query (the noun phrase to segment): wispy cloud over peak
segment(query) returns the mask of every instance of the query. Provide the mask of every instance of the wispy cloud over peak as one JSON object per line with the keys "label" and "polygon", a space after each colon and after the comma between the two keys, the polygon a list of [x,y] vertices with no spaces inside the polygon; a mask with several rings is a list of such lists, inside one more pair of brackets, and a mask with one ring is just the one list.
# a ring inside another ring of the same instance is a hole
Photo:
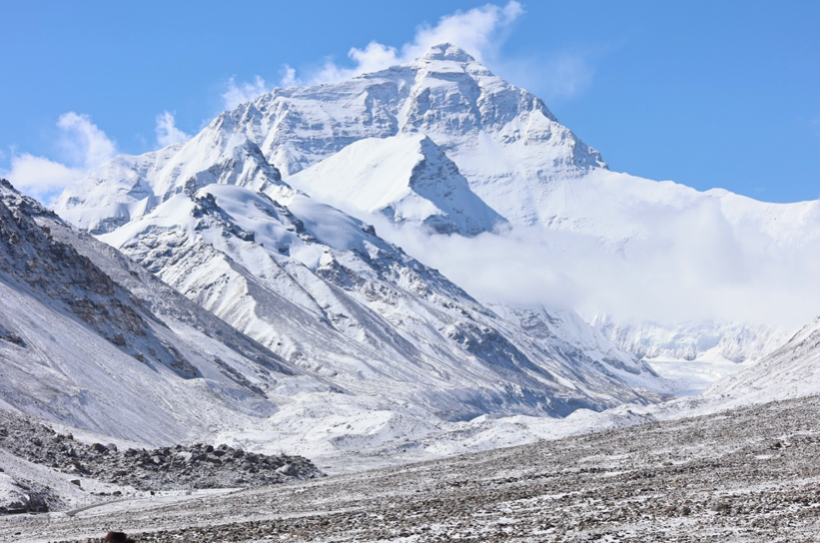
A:
{"label": "wispy cloud over peak", "polygon": [[464,11],[458,11],[440,18],[436,25],[422,24],[417,28],[413,41],[404,44],[398,48],[372,41],[363,49],[352,47],[347,56],[355,62],[353,67],[342,67],[331,60],[327,61],[321,70],[307,80],[312,84],[319,84],[339,81],[364,73],[377,71],[399,64],[409,62],[425,54],[431,47],[444,43],[451,43],[463,49],[481,62],[497,57],[499,50],[510,34],[513,24],[524,12],[523,6],[518,2],[513,0],[502,6],[490,4]]}
{"label": "wispy cloud over peak", "polygon": [[59,117],[57,126],[63,131],[58,143],[66,154],[66,158],[72,165],[80,167],[91,168],[96,166],[116,155],[116,145],[97,125],[93,124],[88,116],[71,112],[67,112]]}
{"label": "wispy cloud over peak", "polygon": [[243,82],[237,83],[233,77],[228,80],[228,90],[222,94],[225,109],[230,110],[241,104],[252,100],[263,94],[269,92],[273,89],[267,86],[265,80],[257,75],[253,82]]}

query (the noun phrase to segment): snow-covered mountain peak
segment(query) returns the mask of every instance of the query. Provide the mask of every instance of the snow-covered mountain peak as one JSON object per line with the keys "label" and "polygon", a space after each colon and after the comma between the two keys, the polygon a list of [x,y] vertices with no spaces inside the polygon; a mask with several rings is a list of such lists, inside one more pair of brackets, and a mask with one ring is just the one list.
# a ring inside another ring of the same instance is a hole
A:
{"label": "snow-covered mountain peak", "polygon": [[64,191],[55,204],[55,208],[63,218],[81,228],[96,234],[109,232],[131,220],[147,214],[159,204],[180,193],[192,194],[201,188],[214,183],[240,186],[285,198],[293,195],[294,191],[282,181],[280,171],[267,160],[258,145],[241,133],[234,130],[236,124],[224,113],[196,136],[184,144],[177,144],[140,156],[118,156],[91,171],[86,178]]}
{"label": "snow-covered mountain peak", "polygon": [[[96,233],[105,233],[135,217],[142,216],[169,195],[213,183],[234,184],[271,193],[270,185],[284,197],[290,189],[279,180],[279,172],[287,178],[338,153],[352,143],[369,138],[385,139],[402,134],[426,135],[454,163],[474,194],[511,222],[533,223],[543,219],[540,212],[555,180],[582,177],[592,169],[607,167],[598,153],[581,142],[570,130],[560,124],[540,99],[498,77],[464,51],[449,43],[432,47],[427,54],[406,64],[333,84],[278,89],[224,113],[188,142],[139,157],[119,157],[90,173],[84,181],[66,191],[55,206],[59,214],[71,222]],[[486,216],[471,218],[480,223]]]}
{"label": "snow-covered mountain peak", "polygon": [[462,63],[475,63],[476,59],[462,49],[450,43],[442,43],[431,47],[418,61],[452,61]]}

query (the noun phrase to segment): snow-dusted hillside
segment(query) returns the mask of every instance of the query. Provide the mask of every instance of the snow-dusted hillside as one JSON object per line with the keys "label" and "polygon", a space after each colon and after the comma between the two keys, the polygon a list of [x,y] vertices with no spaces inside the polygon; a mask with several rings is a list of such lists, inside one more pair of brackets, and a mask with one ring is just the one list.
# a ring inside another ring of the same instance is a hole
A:
{"label": "snow-dusted hillside", "polygon": [[312,378],[185,299],[114,250],[87,236],[80,236],[51,213],[2,182],[0,186],[0,310],[0,394],[2,405],[108,435],[156,443],[167,443],[205,434],[234,421],[272,415],[278,408],[272,399],[279,391],[298,384],[305,389],[328,390],[332,387]]}
{"label": "snow-dusted hillside", "polygon": [[193,194],[175,194],[147,215],[101,237],[195,301],[293,363],[328,378],[348,390],[366,394],[384,394],[425,406],[445,418],[462,418],[488,413],[528,412],[564,415],[580,405],[599,408],[637,397],[627,384],[638,382],[656,388],[664,386],[647,368],[600,339],[599,350],[585,353],[573,345],[570,338],[533,338],[514,321],[502,319],[441,276],[377,237],[369,226],[302,195],[294,195],[285,206],[260,193],[232,185],[208,185]]}

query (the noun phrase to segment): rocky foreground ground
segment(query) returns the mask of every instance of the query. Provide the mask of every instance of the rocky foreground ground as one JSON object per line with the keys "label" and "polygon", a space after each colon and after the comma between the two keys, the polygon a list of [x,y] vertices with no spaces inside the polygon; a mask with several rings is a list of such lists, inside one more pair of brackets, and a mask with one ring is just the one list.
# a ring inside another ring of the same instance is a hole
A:
{"label": "rocky foreground ground", "polygon": [[751,407],[715,415],[647,425],[389,469],[274,486],[172,503],[122,503],[83,512],[71,517],[63,515],[6,517],[0,521],[0,538],[4,541],[44,541],[79,542],[104,536],[108,530],[125,531],[138,542],[180,542],[333,541],[562,541],[643,542],[818,541],[820,520],[820,398],[810,398]]}

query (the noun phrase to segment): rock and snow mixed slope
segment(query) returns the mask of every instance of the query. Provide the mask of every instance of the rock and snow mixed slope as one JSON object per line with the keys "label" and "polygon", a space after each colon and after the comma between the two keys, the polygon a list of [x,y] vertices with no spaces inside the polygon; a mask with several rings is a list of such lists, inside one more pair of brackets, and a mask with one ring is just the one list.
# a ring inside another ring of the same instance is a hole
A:
{"label": "rock and snow mixed slope", "polygon": [[233,421],[263,416],[276,412],[277,405],[268,397],[297,383],[305,389],[328,390],[332,387],[312,378],[184,298],[111,248],[87,236],[79,235],[53,214],[17,192],[3,180],[0,190],[0,353],[0,396],[5,406],[111,436],[155,443],[169,443],[207,433]]}
{"label": "rock and snow mixed slope", "polygon": [[[332,457],[344,452],[400,452],[400,445],[454,430],[448,421],[488,414],[564,415],[580,407],[599,409],[619,403],[657,401],[661,396],[639,386],[663,389],[666,383],[630,355],[618,350],[574,315],[484,307],[443,277],[377,237],[369,226],[294,191],[286,207],[265,194],[234,185],[210,184],[195,191],[175,193],[145,215],[102,237],[137,257],[148,271],[90,235],[78,233],[42,207],[4,184],[0,201],[4,239],[15,240],[3,246],[4,265],[0,347],[3,402],[20,410],[108,435],[160,444],[208,437],[265,451]],[[199,305],[153,277],[154,271]],[[221,321],[203,306],[257,340],[259,344]],[[38,260],[24,265],[26,255],[36,255]]]}
{"label": "rock and snow mixed slope", "polygon": [[75,516],[19,516],[0,522],[0,538],[21,543],[45,542],[84,543],[116,527],[142,543],[176,543],[180,541],[219,543],[274,540],[439,542],[447,540],[536,542],[553,541],[591,541],[645,543],[664,541],[816,542],[820,524],[815,506],[820,465],[817,460],[819,401],[817,397],[743,408],[711,416],[652,424],[382,470],[319,479],[296,485],[280,485],[236,492],[184,497],[162,496],[116,503],[82,512]]}
{"label": "rock and snow mixed slope", "polygon": [[279,204],[265,194],[232,185],[213,184],[191,194],[176,194],[145,216],[101,237],[193,300],[296,365],[330,379],[346,390],[369,395],[382,394],[421,405],[447,419],[464,419],[487,413],[519,413],[565,415],[577,407],[600,408],[641,396],[629,389],[631,384],[663,386],[647,367],[611,347],[601,336],[597,351],[586,353],[564,338],[528,334],[517,321],[501,318],[440,275],[379,238],[370,228],[341,212],[298,194]]}

